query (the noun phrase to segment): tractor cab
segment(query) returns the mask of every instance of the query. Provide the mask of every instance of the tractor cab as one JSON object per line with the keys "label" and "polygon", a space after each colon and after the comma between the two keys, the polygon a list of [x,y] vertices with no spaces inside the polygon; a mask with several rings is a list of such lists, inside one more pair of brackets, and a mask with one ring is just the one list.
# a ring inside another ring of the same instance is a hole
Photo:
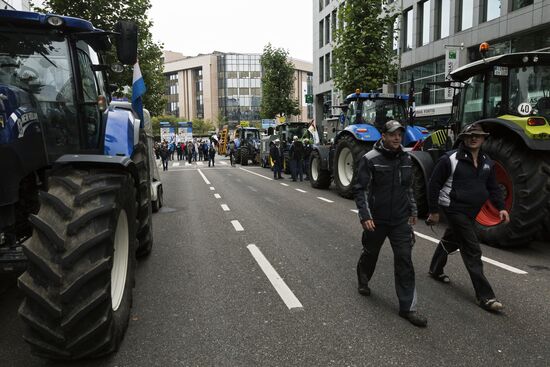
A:
{"label": "tractor cab", "polygon": [[405,95],[398,95],[378,93],[355,93],[347,96],[343,110],[345,117],[344,126],[359,124],[369,124],[374,126],[380,131],[386,122],[392,120],[396,120],[401,122],[405,122],[407,118],[406,100],[409,98]]}

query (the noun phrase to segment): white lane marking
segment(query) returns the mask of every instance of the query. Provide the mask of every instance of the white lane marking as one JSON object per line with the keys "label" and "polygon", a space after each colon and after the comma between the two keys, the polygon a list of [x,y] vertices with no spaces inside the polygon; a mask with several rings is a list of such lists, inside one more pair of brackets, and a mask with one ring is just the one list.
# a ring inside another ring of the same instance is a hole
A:
{"label": "white lane marking", "polygon": [[231,223],[234,227],[236,231],[244,231],[244,229],[241,224],[240,224],[238,220],[232,220]]}
{"label": "white lane marking", "polygon": [[289,310],[295,308],[303,308],[303,305],[301,303],[272,266],[259,249],[258,247],[253,244],[247,245],[247,247],[252,255],[271,283],[277,292],[288,308]]}
{"label": "white lane marking", "polygon": [[290,186],[289,185],[284,183],[279,183],[282,185],[286,187]]}
{"label": "white lane marking", "polygon": [[247,186],[249,190],[253,191],[254,192],[258,192],[258,190],[251,186]]}
{"label": "white lane marking", "polygon": [[294,189],[297,191],[303,193],[307,193],[307,191],[299,189]]}
{"label": "white lane marking", "polygon": [[216,189],[213,187],[208,188],[212,191],[213,191]]}
{"label": "white lane marking", "polygon": [[334,201],[321,197],[316,197],[321,200],[329,203],[333,203]]}
{"label": "white lane marking", "polygon": [[180,163],[181,162],[173,162],[172,167],[179,167]]}
{"label": "white lane marking", "polygon": [[197,161],[196,164],[196,165],[201,166],[205,164],[201,161]]}
{"label": "white lane marking", "polygon": [[[481,259],[486,262],[506,270],[514,273],[523,275],[528,274],[527,272],[517,268],[508,265],[489,258],[482,256]],[[439,244],[440,241],[437,239],[432,237],[415,231],[414,233],[418,236],[436,244]]]}
{"label": "white lane marking", "polygon": [[198,171],[207,185],[210,185],[211,184],[204,174],[202,172],[199,168],[197,171]]}
{"label": "white lane marking", "polygon": [[228,164],[224,161],[219,161],[218,163],[222,165],[226,165]]}
{"label": "white lane marking", "polygon": [[216,199],[220,199],[221,198],[220,194],[216,193],[215,192],[214,196]]}
{"label": "white lane marking", "polygon": [[225,211],[230,211],[230,207],[229,209],[228,205],[224,204],[221,204],[222,209]]}
{"label": "white lane marking", "polygon": [[238,167],[242,170],[255,175],[271,181],[272,180],[274,179],[268,177],[254,172],[243,168],[242,167]]}
{"label": "white lane marking", "polygon": [[352,212],[357,213],[358,213],[358,210],[356,209],[350,209]]}

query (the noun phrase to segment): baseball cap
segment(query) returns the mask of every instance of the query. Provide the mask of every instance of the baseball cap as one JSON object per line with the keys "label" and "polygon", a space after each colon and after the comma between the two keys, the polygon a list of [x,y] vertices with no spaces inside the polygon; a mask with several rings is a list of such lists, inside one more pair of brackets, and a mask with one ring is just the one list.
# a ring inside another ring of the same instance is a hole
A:
{"label": "baseball cap", "polygon": [[298,140],[298,136],[294,135],[296,136],[293,136],[293,140]]}
{"label": "baseball cap", "polygon": [[466,137],[464,136],[479,135],[487,136],[490,134],[483,130],[483,127],[478,123],[473,123],[471,124],[466,126],[463,130],[459,135],[458,137],[461,138]]}
{"label": "baseball cap", "polygon": [[397,121],[395,120],[391,120],[387,122],[386,122],[384,126],[383,132],[386,133],[391,133],[399,129],[402,129],[404,132],[405,128]]}

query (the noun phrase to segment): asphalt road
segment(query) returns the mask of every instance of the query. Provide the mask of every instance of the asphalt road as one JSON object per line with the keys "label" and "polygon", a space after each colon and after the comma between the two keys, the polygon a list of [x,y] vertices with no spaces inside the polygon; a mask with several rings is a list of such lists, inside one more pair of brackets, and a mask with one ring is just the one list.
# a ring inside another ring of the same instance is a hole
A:
{"label": "asphalt road", "polygon": [[[120,350],[110,357],[62,366],[378,366],[395,365],[418,366],[550,366],[550,305],[550,244],[534,243],[526,249],[504,250],[484,246],[485,271],[505,309],[501,315],[490,314],[475,305],[472,286],[459,256],[451,256],[445,272],[452,278],[449,285],[438,283],[426,275],[437,237],[445,231],[443,224],[432,230],[420,222],[416,227],[417,237],[413,254],[420,311],[429,318],[427,329],[418,329],[399,316],[393,278],[393,257],[388,243],[383,247],[374,277],[371,281],[372,297],[361,297],[356,290],[356,264],[361,248],[361,231],[353,201],[341,198],[332,190],[315,190],[307,182],[273,181],[270,170],[257,167],[231,167],[220,157],[215,167],[181,164],[163,173],[165,207],[154,218],[154,247],[151,256],[139,262],[130,325]],[[56,366],[31,355],[21,337],[22,323],[16,316],[21,297],[13,277],[2,277],[0,283],[0,366]]]}

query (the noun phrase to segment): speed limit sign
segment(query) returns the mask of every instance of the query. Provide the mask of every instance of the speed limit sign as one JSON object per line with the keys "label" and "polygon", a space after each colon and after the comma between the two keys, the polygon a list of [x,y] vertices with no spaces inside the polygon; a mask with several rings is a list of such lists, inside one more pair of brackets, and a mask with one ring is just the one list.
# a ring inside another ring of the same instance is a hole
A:
{"label": "speed limit sign", "polygon": [[518,110],[517,108],[519,114],[524,116],[529,115],[531,114],[532,108],[530,104],[528,103],[522,103],[518,106]]}

